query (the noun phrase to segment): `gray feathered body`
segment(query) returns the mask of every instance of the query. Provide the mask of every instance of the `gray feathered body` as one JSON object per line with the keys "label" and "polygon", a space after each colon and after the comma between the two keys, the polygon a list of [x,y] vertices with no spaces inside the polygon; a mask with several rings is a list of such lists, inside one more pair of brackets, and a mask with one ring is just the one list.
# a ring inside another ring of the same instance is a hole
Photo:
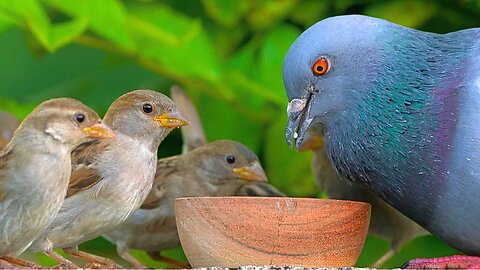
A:
{"label": "gray feathered body", "polygon": [[[51,223],[61,206],[67,190],[71,170],[70,155],[70,150],[68,146],[55,143],[51,137],[41,134],[34,138],[33,131],[25,134],[18,130],[15,137],[3,151],[0,158],[4,161],[0,170],[0,185],[1,189],[0,200],[0,256],[16,256],[23,252],[47,227]],[[21,160],[11,158],[13,154],[25,157]],[[30,144],[17,143],[17,140],[29,140]],[[42,145],[32,146],[32,142],[38,142]]]}
{"label": "gray feathered body", "polygon": [[[33,250],[45,250],[51,246],[60,248],[73,247],[83,242],[90,240],[115,227],[125,221],[129,215],[139,208],[147,196],[151,188],[155,174],[157,157],[155,148],[150,147],[151,145],[139,140],[133,139],[118,132],[114,141],[97,157],[93,167],[108,169],[98,171],[102,179],[92,187],[66,198],[57,216],[45,233],[32,244]],[[124,156],[124,152],[130,155],[127,160]]]}
{"label": "gray feathered body", "polygon": [[316,150],[312,162],[312,170],[317,183],[321,190],[327,194],[329,198],[359,201],[370,203],[372,207],[372,211],[369,228],[369,233],[375,235],[391,242],[391,249],[398,251],[404,243],[408,242],[421,235],[428,234],[425,230],[413,221],[402,214],[394,208],[358,184],[341,178],[337,173],[330,163],[323,148]]}
{"label": "gray feathered body", "polygon": [[429,34],[392,26],[384,29],[384,40],[372,61],[378,61],[375,66],[377,72],[371,72],[367,82],[353,93],[343,114],[331,122],[327,123],[326,142],[327,153],[339,172],[351,180],[363,183],[375,193],[434,234],[469,254],[480,255],[480,201],[478,197],[480,190],[480,114],[480,42],[480,30],[470,30],[444,35]]}

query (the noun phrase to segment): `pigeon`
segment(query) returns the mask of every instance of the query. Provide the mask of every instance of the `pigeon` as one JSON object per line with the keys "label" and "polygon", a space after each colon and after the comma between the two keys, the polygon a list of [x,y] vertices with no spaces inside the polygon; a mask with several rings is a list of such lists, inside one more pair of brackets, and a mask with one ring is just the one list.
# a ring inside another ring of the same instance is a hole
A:
{"label": "pigeon", "polygon": [[429,33],[401,26],[381,19],[358,15],[348,15],[328,18],[317,23],[301,34],[288,50],[283,63],[283,78],[289,103],[287,107],[288,121],[286,133],[287,143],[297,149],[301,147],[308,133],[325,137],[325,153],[338,173],[344,178],[361,185],[433,234],[470,256],[457,256],[438,259],[417,259],[409,262],[408,267],[461,265],[468,267],[480,267],[480,241],[480,202],[478,195],[480,188],[480,127],[476,126],[480,118],[480,29],[470,29],[444,34]]}

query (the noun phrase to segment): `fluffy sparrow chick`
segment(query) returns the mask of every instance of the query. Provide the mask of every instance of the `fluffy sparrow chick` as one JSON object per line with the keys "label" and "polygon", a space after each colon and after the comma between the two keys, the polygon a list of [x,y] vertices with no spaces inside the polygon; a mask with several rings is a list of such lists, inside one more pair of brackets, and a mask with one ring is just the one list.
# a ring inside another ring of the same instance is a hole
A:
{"label": "fluffy sparrow chick", "polygon": [[146,250],[152,258],[182,267],[176,261],[161,256],[160,252],[165,249],[173,248],[180,245],[176,227],[174,211],[174,203],[176,198],[192,196],[230,196],[236,194],[245,184],[255,182],[265,182],[267,178],[255,154],[244,145],[233,141],[221,140],[194,149],[184,154],[159,160],[157,164],[157,170],[152,190],[140,209],[134,212],[124,223],[103,235],[117,246],[117,251],[120,256],[131,263],[136,268],[145,267],[128,253],[130,248]]}
{"label": "fluffy sparrow chick", "polygon": [[159,145],[172,129],[188,124],[187,120],[180,115],[176,106],[172,100],[163,94],[149,90],[136,90],[123,95],[113,102],[103,119],[104,123],[114,130],[115,136],[112,140],[98,141],[92,141],[81,145],[72,152],[72,175],[64,203],[55,219],[46,230],[32,245],[33,249],[37,251],[47,252],[57,260],[71,267],[77,267],[63,257],[50,251],[55,247],[64,249],[67,254],[84,259],[92,263],[114,266],[118,266],[111,260],[77,250],[78,244],[94,238],[110,230],[125,220],[132,213],[141,206],[149,193],[154,179],[157,161],[157,150]]}
{"label": "fluffy sparrow chick", "polygon": [[104,138],[113,136],[113,132],[107,127],[100,123],[100,119],[97,114],[79,101],[68,98],[59,98],[46,101],[41,104],[32,111],[15,131],[11,140],[0,153],[0,214],[0,256],[5,260],[14,264],[31,267],[35,265],[8,256],[16,256],[23,252],[50,224],[62,205],[67,189],[71,172],[71,152],[74,148],[89,139],[86,137]]}
{"label": "fluffy sparrow chick", "polygon": [[1,149],[6,146],[12,137],[13,136],[13,132],[16,130],[20,123],[16,117],[10,113],[4,111],[0,111],[0,149]]}

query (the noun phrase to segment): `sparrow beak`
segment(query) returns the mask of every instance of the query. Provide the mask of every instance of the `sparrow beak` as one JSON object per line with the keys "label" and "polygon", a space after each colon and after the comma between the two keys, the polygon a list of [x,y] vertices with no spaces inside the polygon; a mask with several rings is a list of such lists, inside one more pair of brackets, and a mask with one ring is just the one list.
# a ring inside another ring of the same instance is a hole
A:
{"label": "sparrow beak", "polygon": [[288,122],[286,132],[286,139],[289,147],[293,148],[298,151],[301,149],[304,142],[306,132],[308,131],[311,125],[314,118],[310,116],[310,112],[311,104],[313,100],[313,95],[314,94],[310,93],[307,98],[297,99],[292,99],[288,104],[287,110],[288,118]]}
{"label": "sparrow beak", "polygon": [[102,124],[96,124],[92,126],[83,128],[83,130],[87,135],[87,137],[97,139],[102,139],[111,138],[115,136],[114,132],[107,126],[105,124],[101,123]]}
{"label": "sparrow beak", "polygon": [[188,120],[182,114],[178,112],[170,113],[165,112],[160,115],[154,117],[154,121],[155,121],[159,122],[161,126],[169,128],[175,128],[185,126],[190,124]]}
{"label": "sparrow beak", "polygon": [[238,168],[234,168],[232,171],[241,179],[248,181],[256,181],[267,182],[267,177],[262,167],[258,161],[255,161],[254,163],[249,166]]}
{"label": "sparrow beak", "polygon": [[297,150],[300,152],[308,151],[309,150],[315,150],[323,147],[324,143],[324,139],[323,136],[315,135],[310,132],[307,132],[307,133],[302,144]]}

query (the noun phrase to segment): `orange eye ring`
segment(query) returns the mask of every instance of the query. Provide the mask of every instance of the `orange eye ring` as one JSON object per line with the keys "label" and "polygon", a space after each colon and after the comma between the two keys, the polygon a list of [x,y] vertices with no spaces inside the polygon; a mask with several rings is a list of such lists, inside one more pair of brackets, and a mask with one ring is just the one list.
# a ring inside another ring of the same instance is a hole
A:
{"label": "orange eye ring", "polygon": [[312,66],[312,71],[314,75],[319,76],[325,75],[328,72],[329,68],[329,63],[327,59],[323,58],[318,58]]}

